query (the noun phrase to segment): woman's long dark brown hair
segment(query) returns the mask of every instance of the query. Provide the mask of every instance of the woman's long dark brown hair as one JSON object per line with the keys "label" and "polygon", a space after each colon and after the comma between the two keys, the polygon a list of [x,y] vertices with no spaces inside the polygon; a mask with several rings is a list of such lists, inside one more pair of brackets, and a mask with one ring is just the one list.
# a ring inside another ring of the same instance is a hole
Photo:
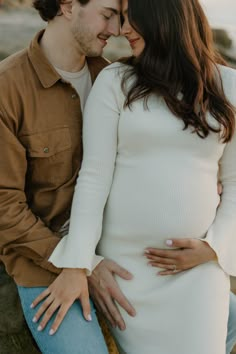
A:
{"label": "woman's long dark brown hair", "polygon": [[[232,137],[235,127],[235,109],[225,96],[219,70],[217,64],[227,65],[214,48],[212,31],[198,0],[128,0],[128,15],[130,23],[145,40],[145,49],[138,58],[132,57],[123,61],[130,66],[122,79],[122,87],[125,92],[126,80],[132,77],[135,78],[134,83],[125,94],[127,95],[125,106],[131,107],[132,103],[139,99],[143,99],[146,107],[151,93],[155,93],[163,97],[169,109],[179,118],[183,120],[185,130],[189,127],[202,138],[207,137],[210,132],[221,133],[222,142],[228,142]],[[207,116],[208,111],[219,124],[210,125]]]}

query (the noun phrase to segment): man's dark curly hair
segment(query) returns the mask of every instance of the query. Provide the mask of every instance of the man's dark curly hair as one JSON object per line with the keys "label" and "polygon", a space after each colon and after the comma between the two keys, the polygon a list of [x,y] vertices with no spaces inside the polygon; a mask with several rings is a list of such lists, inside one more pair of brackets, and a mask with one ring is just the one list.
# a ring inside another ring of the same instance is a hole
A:
{"label": "man's dark curly hair", "polygon": [[[33,7],[38,11],[40,15],[43,20],[49,22],[47,21],[51,20],[60,13],[60,4],[70,2],[70,0],[34,0],[33,3]],[[86,5],[90,0],[76,0],[82,5]]]}

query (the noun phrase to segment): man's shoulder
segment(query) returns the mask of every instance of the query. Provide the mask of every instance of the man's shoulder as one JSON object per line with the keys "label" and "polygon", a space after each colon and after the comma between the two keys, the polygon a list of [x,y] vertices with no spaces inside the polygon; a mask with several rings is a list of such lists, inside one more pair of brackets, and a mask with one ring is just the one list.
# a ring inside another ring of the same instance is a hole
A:
{"label": "man's shoulder", "polygon": [[15,78],[16,78],[16,74],[21,74],[22,72],[22,67],[27,61],[28,63],[28,58],[27,49],[24,49],[11,55],[6,58],[0,62],[0,81],[4,80],[4,78],[10,79],[10,77]]}
{"label": "man's shoulder", "polygon": [[0,62],[0,74],[10,69],[12,70],[15,67],[21,66],[28,58],[28,53],[27,49],[23,49],[7,57]]}

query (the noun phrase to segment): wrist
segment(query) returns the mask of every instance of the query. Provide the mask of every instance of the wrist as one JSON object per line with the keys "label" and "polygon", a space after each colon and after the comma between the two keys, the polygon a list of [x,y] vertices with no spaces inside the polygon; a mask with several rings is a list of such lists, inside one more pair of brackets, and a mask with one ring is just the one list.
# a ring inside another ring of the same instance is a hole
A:
{"label": "wrist", "polygon": [[217,255],[212,247],[208,244],[207,243],[208,249],[208,261],[217,261],[218,259]]}
{"label": "wrist", "polygon": [[63,268],[63,273],[67,274],[66,273],[72,274],[83,275],[87,276],[86,275],[86,269],[80,268]]}

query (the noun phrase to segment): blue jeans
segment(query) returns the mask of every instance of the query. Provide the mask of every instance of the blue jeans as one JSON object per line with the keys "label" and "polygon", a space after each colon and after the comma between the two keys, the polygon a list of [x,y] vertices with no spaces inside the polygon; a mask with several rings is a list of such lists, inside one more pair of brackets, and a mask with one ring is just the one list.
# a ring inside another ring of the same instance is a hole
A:
{"label": "blue jeans", "polygon": [[226,348],[226,354],[230,354],[231,351],[236,343],[236,295],[235,295],[232,293],[230,293],[230,306],[229,311],[228,330]]}
{"label": "blue jeans", "polygon": [[[32,334],[39,348],[43,354],[108,354],[108,353],[96,316],[93,304],[91,302],[91,311],[93,322],[86,322],[83,317],[81,307],[78,301],[73,304],[58,330],[53,336],[49,336],[48,332],[55,316],[50,320],[46,328],[42,332],[38,332],[37,329],[38,324],[33,324],[32,319],[37,310],[38,309],[30,309],[30,305],[33,301],[45,288],[27,288],[18,286],[18,290],[26,320]],[[228,326],[228,331],[226,347],[226,354],[230,354],[231,351],[236,343],[236,296],[232,292],[230,295],[230,304]]]}
{"label": "blue jeans", "polygon": [[46,289],[43,287],[30,288],[18,286],[18,290],[25,318],[29,328],[40,350],[44,354],[109,354],[105,343],[104,338],[97,320],[94,307],[91,301],[91,308],[92,322],[87,322],[83,317],[82,310],[79,301],[76,301],[69,310],[57,332],[52,336],[49,335],[49,331],[55,317],[55,314],[50,320],[45,329],[41,332],[37,331],[38,323],[33,323],[32,320],[40,305],[38,305],[35,309],[31,309],[30,305],[37,296]]}

